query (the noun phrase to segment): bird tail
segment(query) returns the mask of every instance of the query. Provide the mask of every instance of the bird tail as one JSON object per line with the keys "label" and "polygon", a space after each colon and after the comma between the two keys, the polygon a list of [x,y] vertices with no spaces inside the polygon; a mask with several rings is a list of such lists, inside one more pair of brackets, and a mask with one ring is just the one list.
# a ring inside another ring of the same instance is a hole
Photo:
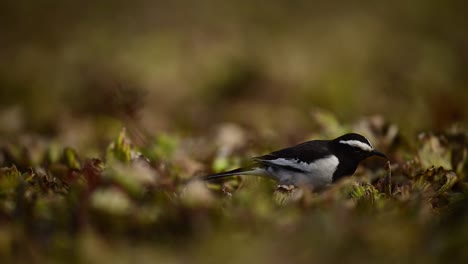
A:
{"label": "bird tail", "polygon": [[251,167],[249,168],[240,168],[224,172],[213,174],[207,175],[200,178],[203,180],[208,181],[216,179],[218,179],[231,176],[240,175],[252,175],[263,176],[265,175],[264,170],[258,167]]}

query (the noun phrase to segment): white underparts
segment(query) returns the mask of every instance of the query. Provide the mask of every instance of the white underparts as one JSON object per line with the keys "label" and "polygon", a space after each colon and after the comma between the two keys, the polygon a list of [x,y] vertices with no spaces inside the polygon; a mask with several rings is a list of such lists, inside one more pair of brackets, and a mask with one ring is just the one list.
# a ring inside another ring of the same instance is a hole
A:
{"label": "white underparts", "polygon": [[292,181],[293,184],[302,183],[307,184],[311,184],[315,186],[319,186],[332,183],[334,174],[339,164],[339,160],[335,155],[330,155],[324,158],[316,160],[310,163],[305,162],[294,159],[287,159],[281,158],[267,161],[273,165],[285,166],[297,169],[304,172],[297,172],[286,169],[288,168],[280,169],[271,168],[267,171],[281,182],[285,182]]}
{"label": "white underparts", "polygon": [[373,151],[373,147],[369,144],[367,144],[363,142],[356,140],[346,140],[348,141],[340,140],[339,143],[348,145],[354,147],[360,148],[361,150],[370,152]]}

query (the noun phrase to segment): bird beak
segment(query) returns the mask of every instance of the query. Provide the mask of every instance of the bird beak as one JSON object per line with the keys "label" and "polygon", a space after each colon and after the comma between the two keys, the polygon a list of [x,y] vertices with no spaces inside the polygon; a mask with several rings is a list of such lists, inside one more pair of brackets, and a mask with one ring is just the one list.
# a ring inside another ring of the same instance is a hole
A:
{"label": "bird beak", "polygon": [[373,150],[372,153],[372,155],[381,157],[387,159],[388,159],[386,155],[381,152],[377,151],[378,150]]}

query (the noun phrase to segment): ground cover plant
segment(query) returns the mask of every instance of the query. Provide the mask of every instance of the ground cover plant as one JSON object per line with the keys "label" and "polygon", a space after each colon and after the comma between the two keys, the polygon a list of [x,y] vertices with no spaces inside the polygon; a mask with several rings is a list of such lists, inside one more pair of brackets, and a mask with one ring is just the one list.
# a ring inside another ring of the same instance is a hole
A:
{"label": "ground cover plant", "polygon": [[[378,159],[367,161],[352,178],[346,179],[318,193],[305,188],[279,189],[269,180],[252,177],[234,178],[218,184],[209,184],[199,181],[188,181],[203,171],[222,170],[239,164],[244,159],[241,151],[234,151],[230,155],[208,154],[203,165],[188,153],[195,151],[186,145],[191,140],[160,135],[153,143],[139,147],[134,145],[124,129],[100,156],[82,156],[72,148],[43,144],[33,149],[19,144],[8,144],[2,147],[2,167],[0,174],[1,251],[4,260],[63,261],[86,262],[115,261],[120,262],[162,260],[171,262],[204,261],[240,262],[255,257],[261,262],[281,263],[286,261],[303,262],[314,261],[387,262],[423,262],[461,261],[467,257],[463,246],[466,242],[468,213],[466,203],[467,133],[456,128],[440,134],[424,133],[412,139],[401,138],[391,127],[373,127],[372,118],[360,122],[360,127],[373,128],[371,135],[378,146],[384,147],[391,160],[388,164]],[[217,138],[224,138],[226,148],[233,139],[229,135],[240,129],[233,125],[227,125],[218,131]],[[403,143],[410,140],[418,142],[413,148]]]}

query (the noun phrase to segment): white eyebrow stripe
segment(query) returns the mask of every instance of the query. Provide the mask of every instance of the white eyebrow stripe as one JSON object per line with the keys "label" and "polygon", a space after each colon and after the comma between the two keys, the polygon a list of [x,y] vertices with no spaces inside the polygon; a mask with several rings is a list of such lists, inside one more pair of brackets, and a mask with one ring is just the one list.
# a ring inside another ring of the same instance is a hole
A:
{"label": "white eyebrow stripe", "polygon": [[372,146],[357,140],[351,140],[343,141],[345,140],[340,140],[339,143],[344,144],[346,144],[350,146],[357,147],[363,150],[363,151],[367,151],[369,152],[373,150],[373,148]]}

